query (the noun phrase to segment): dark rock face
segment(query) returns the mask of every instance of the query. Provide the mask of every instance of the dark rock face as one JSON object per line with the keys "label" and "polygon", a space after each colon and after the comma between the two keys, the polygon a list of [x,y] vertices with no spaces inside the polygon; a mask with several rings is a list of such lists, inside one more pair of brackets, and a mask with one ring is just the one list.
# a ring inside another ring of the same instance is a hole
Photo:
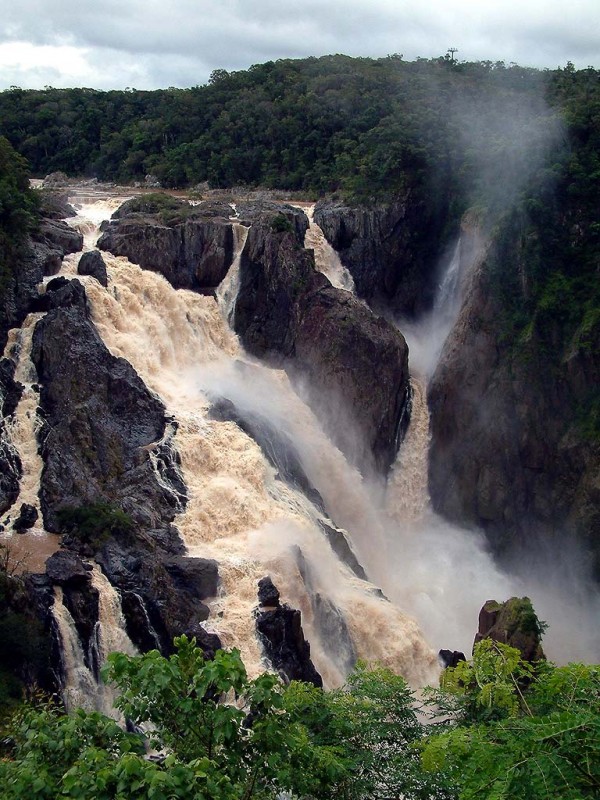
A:
{"label": "dark rock face", "polygon": [[[117,255],[125,256],[142,267],[161,273],[174,287],[202,291],[214,290],[224,278],[233,260],[234,243],[233,226],[227,217],[232,213],[232,208],[223,204],[201,204],[191,209],[187,203],[181,203],[182,214],[178,216],[172,209],[166,222],[157,214],[145,214],[130,210],[126,202],[115,214],[98,241],[98,247]],[[220,211],[225,216],[217,216]]]}
{"label": "dark rock face", "polygon": [[33,527],[38,518],[38,513],[35,507],[29,504],[23,503],[21,506],[18,517],[13,524],[13,528],[16,532],[21,533]]}
{"label": "dark rock face", "polygon": [[165,465],[159,445],[165,434],[166,424],[163,406],[146,388],[128,362],[113,357],[106,348],[88,317],[86,307],[75,306],[53,309],[37,324],[33,339],[32,357],[42,386],[40,402],[45,421],[42,433],[42,452],[44,463],[40,493],[46,529],[54,531],[60,530],[57,513],[60,508],[84,505],[101,501],[119,506],[147,531],[165,532],[175,514],[182,506],[181,495],[160,485],[155,476],[153,458],[172,476],[174,487],[182,482],[180,477]]}
{"label": "dark rock face", "polygon": [[83,246],[83,235],[61,220],[49,219],[44,219],[41,224],[36,236],[36,240],[60,251],[64,254],[79,252]]}
{"label": "dark rock face", "polygon": [[435,290],[436,268],[443,250],[441,239],[447,216],[447,205],[441,193],[437,205],[415,201],[408,192],[406,197],[395,203],[370,207],[352,207],[338,203],[321,202],[315,207],[314,218],[326,237],[354,278],[357,294],[377,309],[388,309],[397,314],[412,317],[431,307]]}
{"label": "dark rock face", "polygon": [[87,299],[83,285],[76,279],[70,280],[62,276],[60,276],[50,281],[46,287],[46,291],[34,300],[31,306],[32,310],[37,312],[60,308],[67,308],[73,306],[78,306],[87,310]]}
{"label": "dark rock face", "polygon": [[[273,667],[289,680],[299,680],[309,682],[320,688],[323,684],[322,679],[310,659],[310,646],[304,637],[301,622],[301,611],[291,608],[286,604],[280,605],[279,602],[275,608],[256,611],[256,626],[266,655]],[[264,591],[265,585],[260,588]]]}
{"label": "dark rock face", "polygon": [[438,653],[438,657],[441,663],[444,668],[455,668],[461,662],[466,661],[465,655],[460,651],[453,651],[442,649]]}
{"label": "dark rock face", "polygon": [[[533,324],[526,343],[507,340],[504,329],[505,311],[489,267],[497,257],[494,244],[469,280],[459,318],[447,341],[428,391],[432,436],[429,467],[429,487],[434,509],[454,521],[483,528],[494,550],[499,554],[559,538],[564,543],[572,536],[593,552],[600,575],[600,454],[598,444],[578,433],[577,410],[592,387],[600,385],[600,363],[583,348],[567,347],[556,329],[551,348]],[[507,254],[503,254],[503,269],[521,269],[518,241]]]}
{"label": "dark rock face", "polygon": [[46,565],[46,574],[53,584],[64,586],[77,587],[90,582],[90,565],[85,563],[77,554],[66,550],[59,550],[48,558]]}
{"label": "dark rock face", "polygon": [[[216,594],[218,578],[216,562],[181,557],[183,546],[171,522],[186,503],[185,489],[178,466],[178,457],[169,444],[175,425],[166,419],[163,405],[148,391],[130,364],[109,354],[90,321],[85,303],[52,308],[35,329],[32,355],[42,386],[40,401],[45,420],[42,436],[43,471],[40,496],[46,529],[60,530],[59,510],[71,507],[79,508],[101,503],[125,512],[133,522],[127,534],[117,532],[95,541],[85,541],[72,534],[64,540],[72,550],[94,557],[113,586],[120,590],[128,634],[140,649],[158,648],[170,654],[174,637],[184,633],[195,637],[209,655],[219,646],[219,640],[201,627],[209,612],[203,600]],[[66,551],[53,556],[48,563],[48,578],[64,586],[64,601],[75,620],[85,649],[97,617],[97,593],[90,589],[80,557]],[[69,286],[61,286],[50,295],[68,291]]]}
{"label": "dark rock face", "polygon": [[394,459],[408,415],[409,388],[406,344],[401,334],[348,293],[334,288],[321,273],[316,272],[312,253],[304,250],[292,231],[276,232],[273,223],[264,218],[250,228],[240,265],[240,286],[234,313],[235,328],[250,353],[284,366],[307,387],[308,400],[319,415],[334,441],[354,463],[385,473]]}
{"label": "dark rock face", "polygon": [[243,224],[257,226],[265,225],[275,232],[284,232],[288,230],[293,233],[299,242],[303,242],[305,234],[309,226],[308,219],[302,210],[284,203],[268,201],[251,201],[237,204],[237,212],[240,220]]}
{"label": "dark rock face", "polygon": [[45,190],[40,193],[42,214],[45,218],[55,220],[63,220],[74,217],[78,214],[68,201],[68,197],[66,193],[62,193],[59,191]]}
{"label": "dark rock face", "polygon": [[96,557],[112,584],[118,587],[122,596],[122,606],[129,636],[142,651],[157,648],[166,654],[173,651],[173,638],[184,633],[190,637],[195,636],[199,644],[208,656],[221,646],[217,635],[207,633],[200,624],[208,618],[209,610],[203,601],[216,595],[218,588],[218,569],[216,561],[179,556],[160,550],[148,551],[142,544],[125,546],[118,541],[110,541]]}
{"label": "dark rock face", "polygon": [[107,287],[108,283],[107,268],[102,256],[96,249],[82,254],[78,266],[78,274],[83,275],[92,275],[102,286]]}
{"label": "dark rock face", "polygon": [[344,531],[327,524],[320,519],[318,523],[325,534],[332,549],[340,559],[344,563],[349,567],[356,576],[362,580],[368,580],[367,576],[364,569],[357,558]]}
{"label": "dark rock face", "polygon": [[23,387],[14,378],[14,364],[7,359],[0,359],[0,408],[1,412],[0,425],[0,515],[11,507],[18,497],[19,489],[19,483],[22,473],[22,465],[18,454],[12,445],[6,433],[5,419],[13,414],[20,399]]}
{"label": "dark rock face", "polygon": [[274,585],[270,576],[266,576],[258,582],[258,596],[259,604],[264,607],[266,606],[277,607],[280,605],[280,593]]}
{"label": "dark rock face", "polygon": [[0,298],[0,352],[6,345],[8,329],[19,327],[31,309],[32,303],[38,296],[37,286],[46,276],[55,274],[60,268],[62,260],[67,253],[76,252],[83,247],[83,236],[70,228],[66,223],[53,220],[42,220],[39,230],[35,234],[35,239],[30,241],[22,249],[18,257],[18,262],[6,279],[6,284]]}
{"label": "dark rock face", "polygon": [[489,599],[480,610],[478,631],[475,637],[475,644],[485,638],[489,638],[520,650],[523,660],[533,662],[546,659],[541,644],[542,631],[530,601],[528,597],[520,598],[513,597],[504,603],[499,603]]}

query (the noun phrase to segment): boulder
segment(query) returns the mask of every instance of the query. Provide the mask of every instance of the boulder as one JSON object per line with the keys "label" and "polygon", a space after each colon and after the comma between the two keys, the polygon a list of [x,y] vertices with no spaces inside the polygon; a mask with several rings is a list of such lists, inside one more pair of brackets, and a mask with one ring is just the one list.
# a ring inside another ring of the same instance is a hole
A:
{"label": "boulder", "polygon": [[231,207],[225,204],[201,204],[192,207],[187,203],[163,195],[151,195],[144,198],[136,198],[123,204],[114,214],[109,224],[105,225],[97,246],[116,255],[125,256],[142,267],[161,273],[174,287],[206,292],[215,290],[226,274],[233,260],[234,242],[233,225],[228,218],[232,211]]}
{"label": "boulder", "polygon": [[278,607],[280,604],[280,596],[279,592],[273,583],[269,575],[259,580],[258,585],[258,598],[260,606],[265,607]]}
{"label": "boulder", "polygon": [[537,618],[529,598],[525,597],[521,598],[513,597],[503,603],[488,600],[481,609],[479,615],[479,626],[474,645],[486,637],[510,646],[519,650],[524,660],[531,662],[544,660],[545,656],[541,644],[544,626]]}
{"label": "boulder", "polygon": [[107,267],[101,254],[96,249],[82,254],[78,264],[78,274],[83,275],[90,275],[96,279],[105,289],[108,285]]}
{"label": "boulder", "polygon": [[22,503],[20,509],[19,514],[13,525],[13,529],[18,533],[23,533],[34,526],[38,518],[38,511],[34,506],[26,503]]}
{"label": "boulder", "polygon": [[279,604],[275,607],[256,612],[256,627],[266,656],[274,668],[289,681],[294,680],[309,682],[321,688],[323,684],[322,678],[316,670],[310,658],[310,645],[305,639],[301,624],[301,611],[293,609],[286,604]]}
{"label": "boulder", "polygon": [[75,553],[65,550],[59,550],[48,558],[46,562],[46,574],[52,583],[65,587],[77,588],[84,584],[89,584],[91,579],[91,566],[87,564]]}
{"label": "boulder", "polygon": [[43,243],[65,254],[79,252],[83,247],[83,235],[78,231],[71,227],[65,222],[61,220],[49,219],[43,219],[35,234],[36,241]]}

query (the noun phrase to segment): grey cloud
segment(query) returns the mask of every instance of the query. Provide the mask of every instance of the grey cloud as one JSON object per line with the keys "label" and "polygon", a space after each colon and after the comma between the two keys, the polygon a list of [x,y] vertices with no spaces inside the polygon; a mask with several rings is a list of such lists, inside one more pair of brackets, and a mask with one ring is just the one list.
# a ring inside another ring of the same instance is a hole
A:
{"label": "grey cloud", "polygon": [[[175,85],[186,86],[205,81],[213,68],[240,69],[265,60],[332,53],[375,56],[401,51],[407,59],[440,55],[451,45],[459,48],[459,58],[469,60],[482,59],[516,61],[526,66],[554,67],[571,59],[579,66],[600,63],[600,45],[597,40],[597,0],[575,0],[567,18],[564,3],[553,0],[526,4],[512,0],[493,4],[438,0],[422,0],[417,4],[403,0],[262,0],[170,0],[96,0],[93,4],[74,0],[21,0],[5,10],[0,26],[0,41],[27,41],[39,45],[67,44],[86,50],[89,67],[105,64],[109,54],[112,62],[111,69],[97,75],[99,88],[109,76],[119,86],[147,87]],[[77,85],[77,78],[66,65],[49,79]],[[26,69],[19,83],[27,85],[39,71]],[[3,68],[2,83],[7,86],[7,70]]]}

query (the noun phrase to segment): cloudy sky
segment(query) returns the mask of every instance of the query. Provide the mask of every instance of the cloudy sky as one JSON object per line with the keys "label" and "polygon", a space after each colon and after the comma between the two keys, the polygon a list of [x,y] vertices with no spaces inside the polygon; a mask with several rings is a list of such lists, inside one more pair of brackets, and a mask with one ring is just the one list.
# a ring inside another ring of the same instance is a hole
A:
{"label": "cloudy sky", "polygon": [[406,59],[437,56],[456,46],[459,60],[502,60],[528,66],[556,68],[571,60],[577,67],[600,66],[600,0],[409,0],[226,0],[21,0],[2,0],[0,31],[0,89],[15,85],[23,88],[83,86],[97,88],[161,88],[171,86],[185,87],[205,83],[213,69],[237,70],[268,60],[334,53],[375,57],[401,52]]}

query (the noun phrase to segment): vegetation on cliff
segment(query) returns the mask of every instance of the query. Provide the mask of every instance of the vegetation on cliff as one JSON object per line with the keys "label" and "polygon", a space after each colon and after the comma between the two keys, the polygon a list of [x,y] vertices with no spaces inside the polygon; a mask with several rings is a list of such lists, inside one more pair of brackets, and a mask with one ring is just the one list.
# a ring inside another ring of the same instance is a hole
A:
{"label": "vegetation on cliff", "polygon": [[0,136],[0,302],[1,302],[18,260],[19,250],[36,221],[36,213],[38,205],[36,195],[29,187],[28,166],[24,158],[16,152],[5,137]]}

